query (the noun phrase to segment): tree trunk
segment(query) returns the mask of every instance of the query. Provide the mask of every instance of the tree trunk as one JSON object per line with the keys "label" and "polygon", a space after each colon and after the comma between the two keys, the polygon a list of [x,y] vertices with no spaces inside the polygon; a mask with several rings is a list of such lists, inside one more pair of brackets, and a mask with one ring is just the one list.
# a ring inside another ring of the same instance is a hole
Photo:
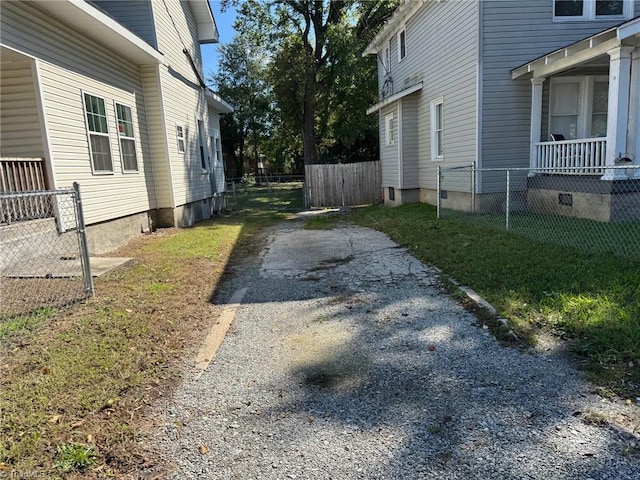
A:
{"label": "tree trunk", "polygon": [[314,64],[309,70],[305,87],[304,105],[302,115],[302,128],[301,133],[302,137],[304,161],[305,165],[310,165],[318,163],[318,158],[317,145],[315,131],[315,98],[317,86],[316,83],[316,70]]}

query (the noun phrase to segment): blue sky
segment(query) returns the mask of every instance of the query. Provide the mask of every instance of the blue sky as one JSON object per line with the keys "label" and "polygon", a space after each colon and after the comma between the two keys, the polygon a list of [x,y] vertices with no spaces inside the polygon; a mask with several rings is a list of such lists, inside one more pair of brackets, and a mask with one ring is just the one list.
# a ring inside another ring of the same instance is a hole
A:
{"label": "blue sky", "polygon": [[203,44],[201,48],[203,59],[203,69],[206,78],[209,78],[211,74],[217,72],[218,53],[220,43],[231,43],[235,32],[233,26],[236,15],[235,9],[231,7],[224,14],[220,10],[220,1],[216,0],[209,0],[219,33],[219,44]]}

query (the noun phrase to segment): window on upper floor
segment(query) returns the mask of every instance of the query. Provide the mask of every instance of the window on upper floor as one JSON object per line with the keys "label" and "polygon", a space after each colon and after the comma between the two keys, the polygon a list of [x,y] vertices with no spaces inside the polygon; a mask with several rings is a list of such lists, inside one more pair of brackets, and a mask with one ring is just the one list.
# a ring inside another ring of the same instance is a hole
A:
{"label": "window on upper floor", "polygon": [[391,72],[391,45],[390,40],[387,44],[386,48],[384,49],[383,60],[383,65],[385,72],[388,76]]}
{"label": "window on upper floor", "polygon": [[574,21],[595,20],[618,19],[631,18],[633,14],[633,0],[554,0],[554,20],[561,21]]}
{"label": "window on upper floor", "polygon": [[443,133],[444,129],[443,114],[443,98],[440,98],[431,102],[431,153],[432,160],[443,160],[444,154]]}
{"label": "window on upper floor", "polygon": [[109,136],[105,102],[104,98],[98,97],[87,93],[83,93],[85,115],[90,154],[92,161],[92,168],[93,172],[98,174],[113,173],[113,165],[110,148],[110,138]]}
{"label": "window on upper floor", "polygon": [[399,61],[402,61],[406,56],[406,30],[401,30],[398,35],[398,49]]}
{"label": "window on upper floor", "polygon": [[119,139],[123,172],[137,172],[138,168],[134,132],[132,114],[131,108],[121,104],[115,103]]}

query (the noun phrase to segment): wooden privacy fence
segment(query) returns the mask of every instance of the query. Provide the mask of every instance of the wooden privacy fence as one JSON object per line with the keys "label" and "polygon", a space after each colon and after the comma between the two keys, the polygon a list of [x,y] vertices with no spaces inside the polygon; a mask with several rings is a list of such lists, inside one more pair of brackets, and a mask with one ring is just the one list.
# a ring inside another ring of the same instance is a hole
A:
{"label": "wooden privacy fence", "polygon": [[305,166],[305,198],[307,207],[322,207],[362,205],[379,203],[382,199],[381,174],[379,161],[344,164],[312,165]]}

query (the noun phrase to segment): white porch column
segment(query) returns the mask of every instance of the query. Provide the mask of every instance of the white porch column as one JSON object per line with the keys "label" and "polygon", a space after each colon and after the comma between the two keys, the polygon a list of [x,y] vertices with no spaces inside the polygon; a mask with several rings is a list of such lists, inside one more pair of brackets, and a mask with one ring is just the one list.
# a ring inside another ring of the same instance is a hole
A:
{"label": "white porch column", "polygon": [[[629,114],[629,126],[627,142],[628,142],[628,151],[635,156],[634,165],[640,165],[640,47],[636,47],[632,54],[631,67],[630,111]],[[633,178],[640,179],[640,167],[634,173]]]}
{"label": "white porch column", "polygon": [[[631,53],[634,47],[617,47],[607,52],[610,57],[607,129],[606,166],[613,166],[621,153],[625,153],[627,145],[627,133],[630,93]],[[601,180],[616,180],[628,178],[622,169],[615,170],[607,169]]]}
{"label": "white porch column", "polygon": [[534,176],[537,165],[537,156],[535,144],[541,141],[542,102],[543,100],[543,85],[546,77],[534,77],[531,79],[532,85],[532,100],[531,109],[530,132],[530,167],[529,176]]}

